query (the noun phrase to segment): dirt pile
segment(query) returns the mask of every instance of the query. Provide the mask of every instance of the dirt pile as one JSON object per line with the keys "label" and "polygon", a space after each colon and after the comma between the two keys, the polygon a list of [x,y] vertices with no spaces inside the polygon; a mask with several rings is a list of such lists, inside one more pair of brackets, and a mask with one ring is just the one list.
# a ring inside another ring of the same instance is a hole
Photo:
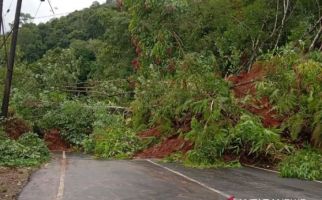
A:
{"label": "dirt pile", "polygon": [[157,129],[159,128],[151,128],[153,129],[149,129],[138,134],[138,136],[142,138],[151,137],[157,137],[157,138],[161,137],[161,132]]}
{"label": "dirt pile", "polygon": [[45,143],[46,143],[49,149],[49,150],[54,151],[68,151],[70,147],[61,137],[60,135],[60,131],[57,129],[54,129],[47,131],[44,136]]}
{"label": "dirt pile", "polygon": [[264,127],[278,127],[281,125],[282,121],[282,120],[277,117],[277,113],[274,111],[272,106],[269,102],[269,98],[267,97],[265,97],[259,100],[254,100],[252,105],[245,105],[244,107],[252,113],[258,116],[262,119],[262,124],[263,122]]}
{"label": "dirt pile", "polygon": [[247,72],[242,72],[238,75],[229,77],[228,80],[234,84],[233,90],[235,94],[236,97],[241,98],[246,96],[247,95],[255,95],[256,91],[256,87],[255,86],[256,82],[261,80],[263,79],[265,75],[265,71],[261,65],[257,64],[255,65],[254,65],[251,71]]}
{"label": "dirt pile", "polygon": [[159,144],[153,146],[143,151],[136,155],[137,158],[164,158],[175,152],[180,152],[185,153],[193,148],[193,143],[190,142],[185,140],[184,139],[177,136],[173,136],[175,137],[168,138]]}
{"label": "dirt pile", "polygon": [[[269,97],[265,97],[260,99],[255,99],[256,91],[256,83],[259,81],[264,79],[266,73],[265,71],[265,67],[258,63],[253,66],[251,71],[247,72],[243,72],[238,75],[229,77],[227,80],[233,84],[232,89],[235,95],[239,100],[249,95],[253,97],[251,101],[246,104],[242,105],[243,108],[260,117],[265,127],[277,127],[281,125],[282,120],[278,119],[277,115],[269,101]],[[141,158],[163,158],[173,153],[177,152],[181,152],[185,153],[193,148],[193,143],[185,140],[177,136],[166,139],[162,142],[147,149],[139,153],[136,157]],[[191,116],[187,115],[186,118],[176,120],[175,127],[178,130],[183,130],[183,132],[189,132],[191,129],[190,125],[191,123]],[[151,137],[155,137],[160,138],[161,134],[157,128],[153,128],[138,134],[141,138]]]}

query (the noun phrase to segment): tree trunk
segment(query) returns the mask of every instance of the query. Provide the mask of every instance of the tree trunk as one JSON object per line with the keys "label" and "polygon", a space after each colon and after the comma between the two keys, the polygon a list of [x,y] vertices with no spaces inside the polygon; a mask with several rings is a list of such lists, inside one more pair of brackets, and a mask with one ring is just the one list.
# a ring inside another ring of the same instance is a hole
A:
{"label": "tree trunk", "polygon": [[283,0],[283,17],[281,22],[281,26],[276,42],[274,47],[274,51],[276,50],[280,41],[283,31],[284,27],[285,27],[285,23],[288,11],[289,11],[290,4],[290,0]]}
{"label": "tree trunk", "polygon": [[3,16],[2,12],[3,14],[3,0],[0,0],[0,35],[1,33],[1,29],[3,21],[2,16]]}
{"label": "tree trunk", "polygon": [[309,51],[312,51],[314,48],[316,43],[320,37],[322,33],[322,26],[320,26],[320,28],[316,35],[315,36],[309,48]]}

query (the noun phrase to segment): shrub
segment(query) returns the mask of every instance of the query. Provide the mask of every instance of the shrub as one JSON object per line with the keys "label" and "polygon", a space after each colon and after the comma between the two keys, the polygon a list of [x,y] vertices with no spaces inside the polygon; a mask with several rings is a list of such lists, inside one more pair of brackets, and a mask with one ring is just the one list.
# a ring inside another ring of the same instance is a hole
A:
{"label": "shrub", "polygon": [[312,149],[304,149],[298,151],[294,154],[289,156],[285,160],[280,163],[279,168],[282,177],[297,178],[308,180],[322,180],[322,153]]}
{"label": "shrub", "polygon": [[2,126],[0,124],[0,141],[6,139],[6,133],[4,131]]}
{"label": "shrub", "polygon": [[36,125],[38,122],[48,111],[57,109],[57,106],[66,99],[66,94],[60,92],[46,91],[48,90],[42,91],[37,91],[39,88],[35,91],[30,92],[29,90],[15,88],[13,92],[12,104],[11,108],[15,111],[17,115],[21,116],[24,119],[32,122]]}
{"label": "shrub", "polygon": [[122,118],[115,116],[119,119],[114,119],[115,123],[108,126],[104,128],[100,127],[95,129],[93,134],[88,138],[83,141],[83,145],[85,153],[93,153],[98,158],[109,159],[114,158],[118,159],[127,158],[131,158],[134,154],[136,152],[141,148],[141,143],[139,139],[134,132],[130,129],[126,128]]}
{"label": "shrub", "polygon": [[222,138],[223,134],[218,134],[218,142],[215,137],[213,140],[208,140],[208,142],[205,141],[202,146],[200,146],[188,152],[184,160],[184,165],[188,167],[199,168],[203,169],[206,168],[232,168],[239,167],[241,166],[238,160],[227,161],[227,162],[223,160],[221,151],[225,149],[226,145],[227,139]]}
{"label": "shrub", "polygon": [[[260,120],[245,114],[244,114],[238,123],[233,127],[226,127],[222,124],[218,124],[214,123],[206,126],[194,119],[192,121],[192,131],[186,135],[187,138],[195,142],[195,149],[189,151],[185,159],[185,164],[189,166],[206,168],[204,167],[223,167],[222,155],[225,153],[233,154],[238,157],[242,154],[251,155],[256,158],[262,157],[260,158],[266,157],[270,159],[274,159],[279,158],[279,155],[283,153],[288,153],[292,151],[292,147],[285,144],[281,141],[279,134],[271,130],[264,128],[261,123]],[[232,163],[227,163],[227,166],[235,166],[234,162]]]}
{"label": "shrub", "polygon": [[78,101],[66,101],[59,106],[56,110],[52,110],[46,113],[42,120],[41,126],[48,129],[55,128],[60,129],[61,134],[64,139],[68,142],[73,145],[80,146],[82,142],[92,131],[92,125],[94,121],[94,117],[93,110],[86,105]]}
{"label": "shrub", "polygon": [[114,158],[120,159],[125,158],[131,158],[134,154],[134,153],[140,149],[140,142],[138,138],[134,133],[129,130],[121,129],[101,129],[96,131],[93,135],[91,135],[89,139],[85,139],[83,143],[84,149],[86,153],[94,153],[96,157],[101,158],[107,159]]}
{"label": "shrub", "polygon": [[234,127],[233,132],[230,136],[231,139],[229,147],[231,149],[238,154],[242,152],[255,155],[256,157],[261,156],[273,156],[277,157],[280,152],[285,150],[289,152],[291,148],[281,142],[280,135],[272,130],[265,129],[259,120],[255,118],[248,115],[243,115],[239,123]]}
{"label": "shrub", "polygon": [[112,129],[106,129],[96,130],[96,132],[87,139],[84,140],[83,144],[85,152],[90,153],[94,153],[96,157],[106,159],[115,158],[119,159],[130,158],[140,149],[140,143],[139,139],[134,132],[120,128]]}
{"label": "shrub", "polygon": [[218,160],[223,154],[226,149],[229,142],[229,135],[227,130],[219,127],[215,125],[210,125],[212,126],[205,127],[195,119],[193,119],[191,124],[193,130],[187,134],[186,137],[188,139],[195,142],[195,149],[189,151],[185,160],[185,163],[189,165],[198,165],[205,166],[209,165],[210,166],[217,162]]}
{"label": "shrub", "polygon": [[43,141],[34,133],[26,133],[20,137],[17,141],[6,138],[0,139],[0,166],[7,166],[11,167],[20,166],[36,166],[41,164],[45,162],[49,159],[50,155],[49,151],[47,147]]}
{"label": "shrub", "polygon": [[241,165],[238,160],[229,161],[227,162],[222,159],[216,159],[211,162],[206,161],[208,160],[200,159],[200,155],[198,151],[189,151],[187,155],[185,160],[184,161],[184,165],[188,167],[203,169],[210,168],[236,168],[241,167]]}
{"label": "shrub", "polygon": [[[289,132],[290,138],[295,141],[299,139],[307,138],[317,147],[322,146],[322,133],[321,129],[322,117],[322,101],[320,100],[322,97],[322,67],[321,63],[313,60],[300,58],[298,56],[292,56],[286,53],[282,54],[282,55],[274,57],[267,61],[269,67],[267,75],[264,80],[257,84],[257,91],[260,97],[268,96],[273,107],[276,112],[284,121],[281,127],[287,132]],[[309,56],[312,57],[313,53]]]}

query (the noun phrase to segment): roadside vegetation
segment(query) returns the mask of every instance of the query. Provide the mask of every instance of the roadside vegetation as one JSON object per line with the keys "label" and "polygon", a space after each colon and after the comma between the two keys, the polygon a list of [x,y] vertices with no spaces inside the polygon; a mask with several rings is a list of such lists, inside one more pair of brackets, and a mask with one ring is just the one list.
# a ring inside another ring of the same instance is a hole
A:
{"label": "roadside vegetation", "polygon": [[[94,3],[92,7],[43,24],[24,23],[20,30],[18,58],[14,76],[14,86],[11,99],[10,112],[12,118],[18,118],[30,125],[29,131],[17,135],[5,129],[7,122],[3,122],[4,132],[0,138],[0,166],[23,166],[38,165],[49,160],[49,152],[45,144],[55,151],[59,147],[91,154],[100,159],[127,159],[137,157],[152,157],[163,158],[167,161],[181,162],[188,167],[206,168],[213,167],[238,167],[242,164],[251,164],[280,170],[281,176],[312,180],[322,180],[322,51],[322,40],[321,1],[309,0],[262,0],[242,1],[212,0],[201,1],[189,0],[127,0],[99,5]],[[5,72],[3,66],[0,70],[1,77]]]}

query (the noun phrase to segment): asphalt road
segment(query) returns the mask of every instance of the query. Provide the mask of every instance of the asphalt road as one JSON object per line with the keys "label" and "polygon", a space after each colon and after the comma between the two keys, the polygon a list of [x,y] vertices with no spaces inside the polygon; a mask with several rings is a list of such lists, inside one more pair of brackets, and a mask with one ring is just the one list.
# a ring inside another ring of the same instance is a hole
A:
{"label": "asphalt road", "polygon": [[74,155],[67,155],[64,159],[60,156],[55,156],[52,162],[33,174],[30,181],[19,196],[18,200],[131,200],[174,200],[178,199],[189,200],[220,200],[227,199],[232,195],[237,199],[291,199],[322,200],[322,183],[279,178],[277,174],[253,168],[229,169],[215,170],[211,169],[207,170],[200,170],[187,168],[174,164],[160,164],[154,161],[146,160],[120,161],[104,161],[94,160],[84,156],[72,154]]}

